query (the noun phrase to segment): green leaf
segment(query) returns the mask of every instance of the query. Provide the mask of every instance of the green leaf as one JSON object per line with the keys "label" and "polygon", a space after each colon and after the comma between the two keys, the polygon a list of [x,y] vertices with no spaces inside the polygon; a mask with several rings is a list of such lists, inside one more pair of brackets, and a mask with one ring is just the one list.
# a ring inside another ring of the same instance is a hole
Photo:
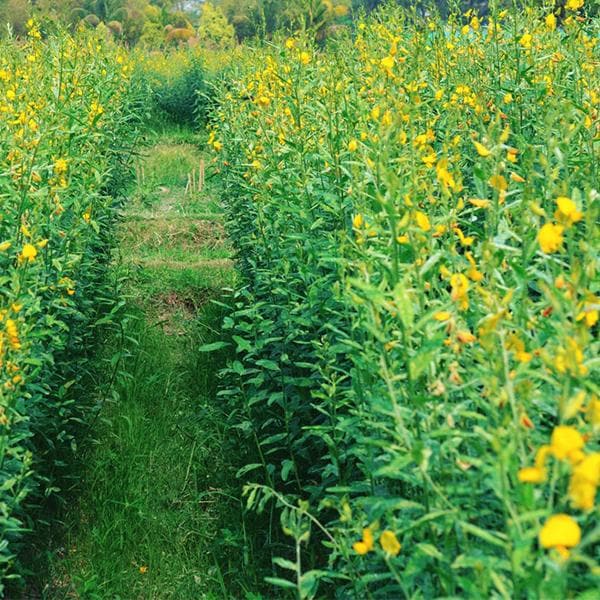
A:
{"label": "green leaf", "polygon": [[280,578],[270,577],[266,577],[265,580],[266,582],[278,587],[289,589],[296,589],[296,584],[292,582]]}
{"label": "green leaf", "polygon": [[459,524],[464,531],[482,539],[492,544],[502,548],[506,548],[506,542],[496,536],[500,534],[493,534],[481,528],[466,522],[461,521]]}
{"label": "green leaf", "polygon": [[233,340],[236,342],[237,346],[237,351],[246,351],[250,352],[252,349],[252,347],[250,343],[242,337],[233,335],[235,336],[232,336]]}
{"label": "green leaf", "polygon": [[425,543],[421,543],[416,546],[421,552],[431,557],[441,561],[445,561],[444,555],[434,546],[430,544]]}
{"label": "green leaf", "polygon": [[280,557],[274,557],[273,559],[273,563],[274,563],[282,568],[287,569],[293,571],[297,571],[297,565],[291,561]]}
{"label": "green leaf", "polygon": [[236,477],[238,478],[246,474],[247,473],[252,471],[263,467],[264,466],[260,463],[253,463],[246,465],[238,470],[236,473]]}
{"label": "green leaf", "polygon": [[280,368],[278,364],[273,361],[265,359],[261,359],[256,361],[256,364],[268,370],[275,371],[280,371]]}
{"label": "green leaf", "polygon": [[203,345],[198,348],[198,352],[208,353],[223,349],[229,346],[229,344],[225,342],[220,341],[207,344]]}

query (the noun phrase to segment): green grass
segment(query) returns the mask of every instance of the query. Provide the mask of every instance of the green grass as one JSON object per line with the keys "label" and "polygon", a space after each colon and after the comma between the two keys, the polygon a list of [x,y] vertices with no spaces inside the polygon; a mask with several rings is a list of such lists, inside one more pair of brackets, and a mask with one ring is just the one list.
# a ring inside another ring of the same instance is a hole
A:
{"label": "green grass", "polygon": [[132,193],[132,204],[144,208],[153,208],[160,207],[161,214],[169,214],[175,211],[185,214],[191,206],[204,212],[210,212],[218,208],[212,200],[187,188],[190,176],[197,182],[202,171],[206,174],[206,161],[198,147],[200,140],[194,137],[172,138],[174,137],[158,138],[152,137],[155,142],[142,150],[136,169],[136,185]]}
{"label": "green grass", "polygon": [[[33,565],[38,574],[36,595],[49,599],[131,599],[260,598],[249,591],[261,587],[251,561],[236,471],[242,462],[216,395],[219,371],[227,360],[227,350],[209,354],[198,351],[202,345],[222,338],[220,327],[223,315],[224,288],[234,287],[236,273],[229,258],[230,250],[209,191],[191,196],[173,217],[174,198],[182,198],[188,170],[201,158],[200,150],[190,144],[191,133],[173,141],[172,132],[145,153],[143,191],[138,180],[120,230],[121,245],[115,255],[114,276],[123,280],[127,314],[121,335],[115,335],[99,356],[101,379],[90,393],[100,397],[107,387],[111,389],[91,427],[91,437],[83,440],[77,482],[67,511],[62,514],[64,526],[54,529],[49,551],[43,547]],[[189,214],[199,213],[210,203],[212,220],[189,220]],[[108,385],[119,355],[118,374],[113,386]],[[156,189],[168,185],[169,192]]]}
{"label": "green grass", "polygon": [[213,326],[219,322],[219,312],[210,302],[201,309],[199,318],[191,319],[184,331],[175,331],[168,321],[179,317],[175,306],[168,316],[153,314],[149,323],[146,313],[138,312],[126,323],[127,351],[115,397],[107,403],[95,433],[96,441],[85,455],[85,490],[75,511],[69,518],[69,527],[64,540],[65,555],[54,565],[48,598],[67,598],[72,593],[84,598],[220,598],[228,596],[213,544],[224,522],[242,518],[237,503],[223,497],[237,492],[231,489],[233,476],[225,451],[228,447],[223,416],[214,402],[216,370],[222,362],[215,355],[205,356],[195,351],[199,345],[215,338]]}
{"label": "green grass", "polygon": [[153,143],[160,143],[177,144],[186,143],[200,146],[207,135],[203,131],[193,129],[188,126],[161,119],[154,122],[153,126],[153,130],[150,135],[150,141]]}

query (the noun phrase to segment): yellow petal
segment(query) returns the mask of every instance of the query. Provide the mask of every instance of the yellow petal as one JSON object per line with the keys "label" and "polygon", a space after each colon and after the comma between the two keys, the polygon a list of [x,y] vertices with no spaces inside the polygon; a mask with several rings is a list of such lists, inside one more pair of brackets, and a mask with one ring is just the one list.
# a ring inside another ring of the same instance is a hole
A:
{"label": "yellow petal", "polygon": [[398,541],[393,531],[386,530],[381,533],[380,539],[380,543],[383,550],[388,554],[393,556],[397,556],[401,549],[401,545]]}
{"label": "yellow petal", "polygon": [[487,157],[491,155],[491,151],[485,147],[485,146],[480,143],[474,140],[474,144],[478,154],[482,157]]}
{"label": "yellow petal", "polygon": [[550,517],[546,522],[542,528],[539,535],[539,541],[541,546],[546,549],[551,548],[563,547],[568,548],[576,546],[581,541],[581,529],[575,520],[567,514],[557,514]]}

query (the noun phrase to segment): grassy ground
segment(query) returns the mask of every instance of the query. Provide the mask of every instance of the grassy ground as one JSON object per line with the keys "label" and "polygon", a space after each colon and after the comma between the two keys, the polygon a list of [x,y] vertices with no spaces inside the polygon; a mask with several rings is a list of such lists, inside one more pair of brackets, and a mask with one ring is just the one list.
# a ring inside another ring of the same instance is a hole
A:
{"label": "grassy ground", "polygon": [[215,400],[218,371],[226,356],[197,352],[200,345],[219,339],[220,307],[210,300],[223,297],[223,288],[233,285],[235,276],[217,202],[212,199],[210,184],[201,192],[190,192],[189,175],[202,170],[202,156],[191,133],[185,131],[159,135],[140,162],[137,185],[125,210],[115,271],[124,278],[128,314],[121,339],[105,352],[110,359],[123,343],[120,375],[93,428],[94,442],[84,450],[82,478],[65,518],[64,536],[52,554],[42,594],[44,598],[120,599],[177,599],[242,597],[255,583],[243,565],[242,548],[247,547],[231,445],[226,430],[226,418]]}

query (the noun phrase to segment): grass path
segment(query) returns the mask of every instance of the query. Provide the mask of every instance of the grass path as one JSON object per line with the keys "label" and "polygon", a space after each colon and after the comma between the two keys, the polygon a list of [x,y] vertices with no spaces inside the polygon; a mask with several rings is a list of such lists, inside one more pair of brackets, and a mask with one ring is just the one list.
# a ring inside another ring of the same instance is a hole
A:
{"label": "grass path", "polygon": [[225,428],[225,418],[215,401],[216,374],[225,357],[197,352],[199,345],[219,339],[220,309],[209,300],[222,295],[222,288],[233,285],[235,276],[218,206],[208,192],[185,193],[189,174],[198,169],[203,157],[193,139],[185,141],[162,135],[149,150],[140,167],[137,187],[124,213],[116,268],[125,281],[129,317],[125,322],[122,370],[113,394],[103,407],[94,432],[95,443],[86,452],[78,500],[68,511],[62,547],[52,556],[50,577],[43,595],[48,598],[117,599],[163,599],[230,598],[233,581],[240,580],[240,550],[244,542],[239,505],[235,500],[235,478]]}

